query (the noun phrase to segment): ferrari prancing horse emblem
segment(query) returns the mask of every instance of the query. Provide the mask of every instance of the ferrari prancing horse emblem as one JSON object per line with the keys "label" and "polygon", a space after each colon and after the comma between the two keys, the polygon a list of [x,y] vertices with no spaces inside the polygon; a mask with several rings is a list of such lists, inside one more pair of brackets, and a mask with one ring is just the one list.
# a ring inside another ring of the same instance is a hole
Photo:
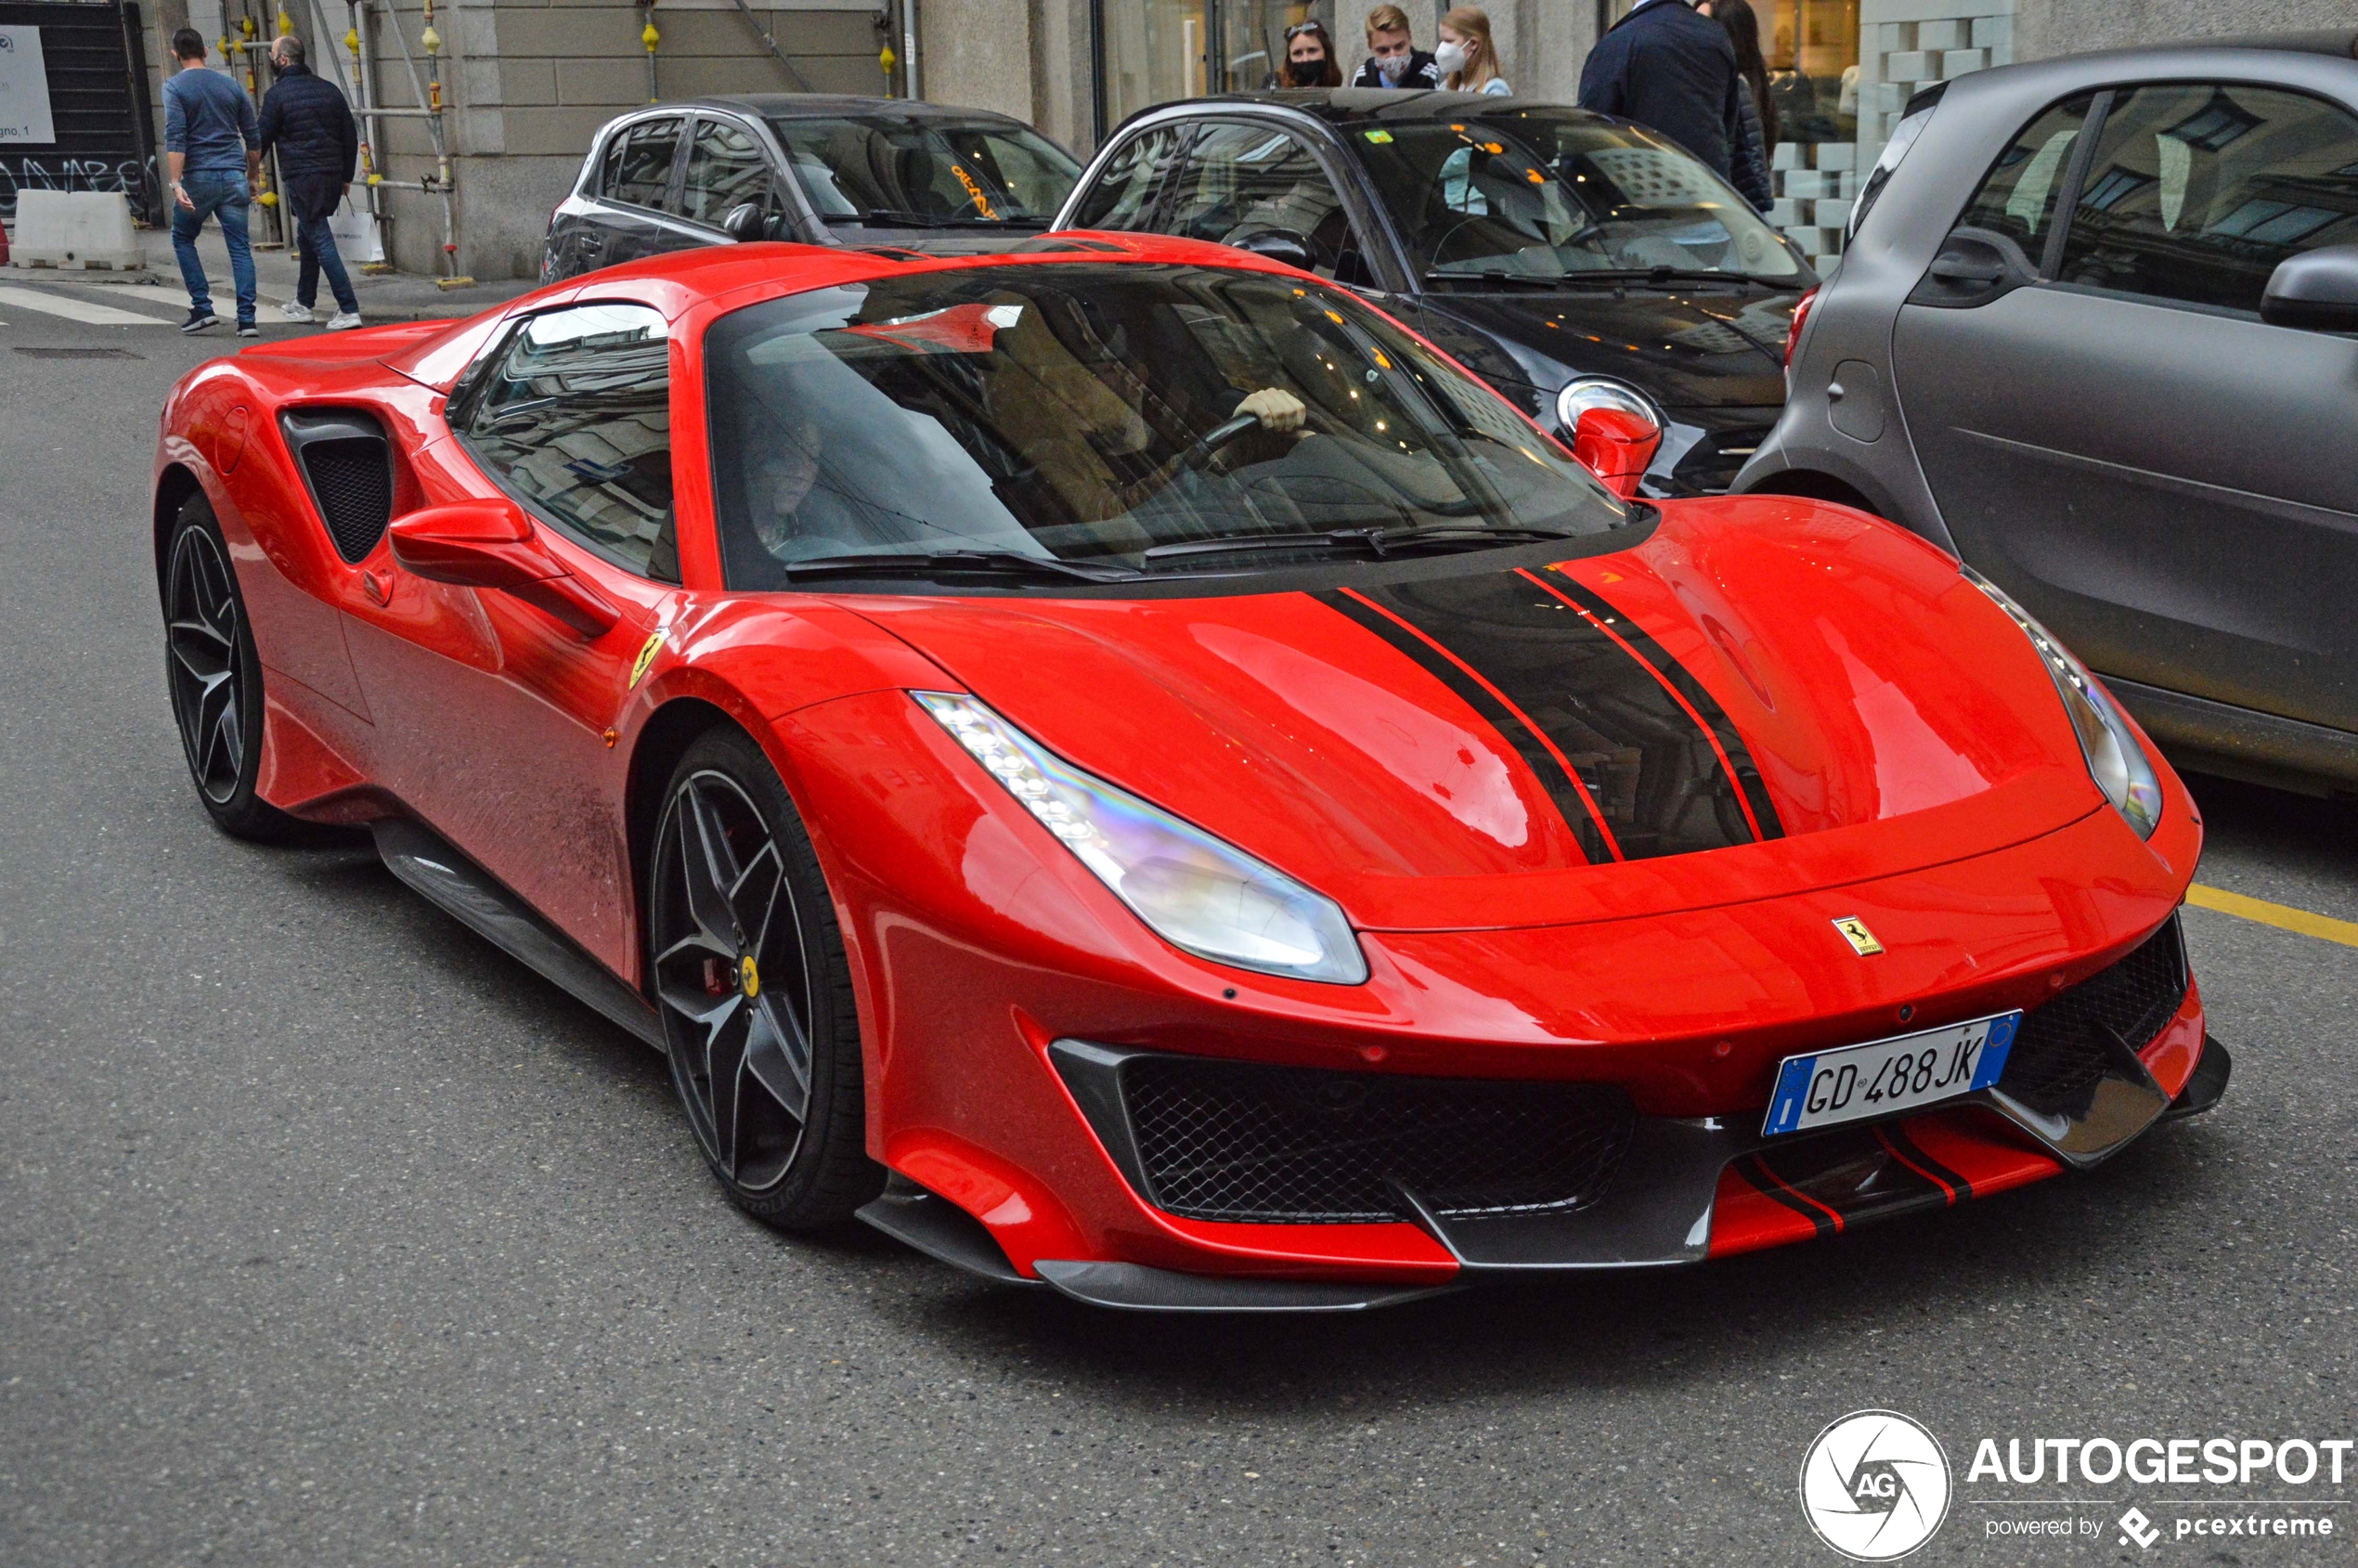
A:
{"label": "ferrari prancing horse emblem", "polygon": [[661,628],[650,635],[636,655],[630,671],[628,686],[634,689],[646,674],[667,634],[667,628]]}
{"label": "ferrari prancing horse emblem", "polygon": [[1854,915],[1834,918],[1832,923],[1851,946],[1858,956],[1863,957],[1880,954],[1885,952],[1884,946],[1861,919]]}
{"label": "ferrari prancing horse emblem", "polygon": [[760,982],[756,960],[749,954],[742,957],[740,964],[740,978],[742,993],[749,1000],[759,995]]}

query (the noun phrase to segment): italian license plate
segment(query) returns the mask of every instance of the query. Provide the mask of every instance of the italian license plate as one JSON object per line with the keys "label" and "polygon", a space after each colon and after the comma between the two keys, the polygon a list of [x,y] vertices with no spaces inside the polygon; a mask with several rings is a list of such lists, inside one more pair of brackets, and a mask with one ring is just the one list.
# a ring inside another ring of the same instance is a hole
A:
{"label": "italian license plate", "polygon": [[1762,1131],[1766,1137],[1907,1110],[1987,1088],[1998,1081],[2023,1014],[2018,1011],[1868,1043],[1784,1058]]}

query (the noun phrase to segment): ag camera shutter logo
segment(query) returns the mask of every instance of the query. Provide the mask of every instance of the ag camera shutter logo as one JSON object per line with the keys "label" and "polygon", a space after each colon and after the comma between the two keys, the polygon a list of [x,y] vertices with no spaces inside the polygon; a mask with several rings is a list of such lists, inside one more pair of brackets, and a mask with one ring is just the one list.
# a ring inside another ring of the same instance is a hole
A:
{"label": "ag camera shutter logo", "polygon": [[1951,1499],[1951,1473],[1943,1449],[1927,1429],[1909,1417],[1889,1410],[1869,1409],[1846,1415],[1824,1428],[1808,1447],[1800,1474],[1800,1496],[1805,1516],[1817,1536],[1835,1551],[1856,1562],[1883,1562],[1907,1556],[1932,1537],[1945,1518]]}

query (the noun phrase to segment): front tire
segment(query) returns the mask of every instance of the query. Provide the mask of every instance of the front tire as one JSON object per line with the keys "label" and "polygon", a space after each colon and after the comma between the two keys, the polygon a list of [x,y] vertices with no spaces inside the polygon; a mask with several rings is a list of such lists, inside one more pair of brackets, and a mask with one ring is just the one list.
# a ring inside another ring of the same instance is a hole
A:
{"label": "front tire", "polygon": [[677,1092],[707,1164],[733,1201],[764,1223],[792,1232],[839,1225],[883,1187],[883,1172],[864,1152],[864,1072],[849,963],[821,869],[793,802],[758,745],[740,731],[711,731],[689,745],[667,789],[650,862],[649,961]]}
{"label": "front tire", "polygon": [[167,636],[167,678],[173,709],[188,765],[201,804],[222,832],[249,840],[279,843],[298,835],[302,824],[256,795],[266,714],[262,668],[235,574],[210,503],[201,491],[188,496],[175,518],[167,551],[162,599]]}

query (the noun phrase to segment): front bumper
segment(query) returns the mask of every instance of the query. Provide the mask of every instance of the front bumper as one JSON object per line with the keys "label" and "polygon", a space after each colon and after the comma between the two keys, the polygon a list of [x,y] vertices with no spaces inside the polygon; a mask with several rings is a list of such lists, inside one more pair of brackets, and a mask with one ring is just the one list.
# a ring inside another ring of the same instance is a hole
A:
{"label": "front bumper", "polygon": [[[1492,1091],[1500,1086],[1268,1069],[1059,1039],[1049,1057],[1107,1154],[1141,1201],[1185,1219],[1223,1212],[1240,1221],[1316,1223],[1315,1204],[1328,1203],[1338,1231],[1415,1228],[1450,1265],[1416,1280],[1379,1282],[1198,1274],[1121,1261],[1035,1259],[1030,1276],[1011,1266],[984,1225],[905,1180],[862,1217],[937,1257],[1009,1283],[1044,1283],[1095,1305],[1159,1311],[1341,1311],[1389,1305],[1491,1277],[1682,1264],[1839,1234],[1855,1226],[1992,1195],[2108,1159],[2168,1115],[2195,1115],[2218,1102],[2231,1067],[2225,1049],[2209,1039],[2174,917],[2127,955],[2028,1014],[2006,1073],[1993,1088],[1924,1110],[1797,1135],[1763,1137],[1760,1117],[1639,1117],[1612,1090],[1563,1102],[1562,1116],[1586,1119],[1574,1161],[1555,1160],[1561,1195],[1501,1188],[1496,1171],[1467,1176],[1463,1160],[1443,1161],[1346,1081],[1360,1078],[1397,1096],[1402,1084],[1432,1083],[1432,1115],[1448,1118],[1447,1089]],[[1265,1075],[1270,1109],[1209,1092],[1191,1103],[1184,1143],[1171,1135],[1167,1089],[1140,1090],[1175,1071],[1215,1082]],[[1273,1148],[1272,1123],[1319,1120],[1316,1079],[1337,1080],[1324,1112],[1330,1137],[1292,1167]],[[1334,1167],[1368,1169],[1372,1160],[1394,1173],[1377,1186],[1331,1179]],[[1524,1085],[1526,1100],[1578,1086]],[[1243,1124],[1230,1136],[1210,1124],[1221,1119]]]}

